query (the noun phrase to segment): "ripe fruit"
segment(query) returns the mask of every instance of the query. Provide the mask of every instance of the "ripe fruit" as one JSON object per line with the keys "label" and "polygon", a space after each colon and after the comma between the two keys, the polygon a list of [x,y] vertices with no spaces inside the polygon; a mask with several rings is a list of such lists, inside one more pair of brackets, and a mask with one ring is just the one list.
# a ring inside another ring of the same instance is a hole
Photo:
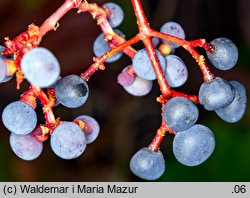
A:
{"label": "ripe fruit", "polygon": [[176,97],[169,100],[168,100],[164,108],[163,115],[166,123],[172,130],[177,131],[183,131],[189,128],[194,125],[198,118],[199,114],[198,108],[196,106],[192,101],[186,98],[180,97]]}
{"label": "ripe fruit", "polygon": [[199,100],[206,110],[212,111],[217,110],[226,106],[230,104],[233,100],[235,96],[235,92],[233,87],[225,80],[221,78],[217,77],[216,78],[208,82],[204,82],[201,86],[199,92]]}
{"label": "ripe fruit", "polygon": [[31,133],[35,128],[37,124],[37,117],[36,113],[33,108],[29,105],[21,101],[15,101],[6,106],[2,114],[2,120],[5,127],[10,131],[19,135],[25,135]]}
{"label": "ripe fruit", "polygon": [[[150,58],[146,49],[147,48],[142,48],[144,49],[139,50],[134,57],[133,60],[132,64],[135,72],[138,76],[146,80],[154,80],[156,79],[156,75],[152,66],[152,64],[150,60]],[[162,70],[164,71],[166,67],[166,63],[164,58],[158,50],[155,50],[156,54],[161,66]]]}
{"label": "ripe fruit", "polygon": [[19,135],[11,132],[9,142],[10,142],[10,146],[13,152],[20,158],[24,160],[33,160],[40,156],[41,152],[42,154],[43,147],[43,143],[37,141],[32,135],[32,134],[23,135]]}
{"label": "ripe fruit", "polygon": [[166,68],[164,72],[164,74],[169,85],[169,86],[173,88],[182,86],[187,81],[188,77],[188,71],[185,64],[181,59],[181,58],[175,55],[168,55],[165,57],[166,61]]}
{"label": "ripe fruit", "polygon": [[[180,24],[179,24],[175,22],[168,22],[164,24],[163,24],[161,28],[160,27],[160,31],[166,34],[167,34],[180,38],[185,39],[185,33],[183,29]],[[179,45],[169,41],[163,40],[162,41],[167,43],[173,47],[174,48],[180,47],[179,46]]]}
{"label": "ripe fruit", "polygon": [[159,178],[164,172],[165,168],[165,161],[163,156],[160,150],[156,151],[151,151],[149,148],[145,147],[141,149],[134,154],[130,161],[130,168],[133,173],[137,176],[143,179],[148,180],[155,180]]}
{"label": "ripe fruit", "polygon": [[121,7],[117,4],[112,2],[108,2],[108,3],[103,4],[103,8],[104,7],[108,8],[109,12],[108,14],[108,18],[110,25],[114,28],[118,26],[123,22],[124,18],[124,13]]}
{"label": "ripe fruit", "polygon": [[244,86],[240,83],[236,81],[229,81],[229,82],[233,87],[235,91],[235,97],[233,101],[227,106],[222,108],[215,111],[218,116],[222,119],[227,122],[234,123],[240,120],[243,116],[246,110],[247,98],[246,94],[246,90]]}
{"label": "ripe fruit", "polygon": [[58,61],[56,58],[48,49],[40,47],[37,47],[27,52],[23,57],[21,61],[21,67],[24,74],[27,79],[30,83],[43,88],[48,87],[54,83],[56,82],[59,77],[60,73],[60,66]]}
{"label": "ripe fruit", "polygon": [[58,101],[63,105],[70,108],[76,108],[82,106],[86,101],[88,97],[89,89],[87,83],[80,77],[76,75],[69,75],[64,77],[58,81],[55,87],[55,94]]}
{"label": "ripe fruit", "polygon": [[233,68],[236,64],[238,60],[238,50],[236,46],[231,40],[227,38],[221,37],[222,38],[218,38],[211,41],[211,43],[213,47],[213,51],[211,52],[207,52],[208,59],[210,60],[210,61],[217,69],[222,70],[228,70]]}
{"label": "ripe fruit", "polygon": [[173,144],[173,151],[175,156],[178,161],[184,165],[189,166],[196,166],[202,163],[208,159],[213,152],[215,147],[215,140],[214,135],[210,129],[202,125],[197,124],[184,131],[180,132],[177,133],[174,139]]}
{"label": "ripe fruit", "polygon": [[[102,32],[96,39],[94,42],[93,47],[93,49],[95,56],[99,57],[107,53],[111,49],[109,45],[108,41],[104,40],[104,35]],[[122,57],[123,53],[122,52],[118,52],[120,53],[117,53],[109,58],[104,62],[108,63],[111,63],[116,61]],[[119,35],[123,35],[123,33],[119,30],[115,29],[117,30],[113,30]]]}
{"label": "ripe fruit", "polygon": [[79,120],[83,121],[86,125],[84,130],[83,131],[85,135],[86,139],[86,143],[89,144],[96,140],[97,136],[98,137],[100,129],[100,127],[97,121],[92,117],[86,115],[82,115],[75,118],[75,120]]}
{"label": "ripe fruit", "polygon": [[80,156],[84,151],[86,147],[86,138],[83,131],[82,130],[79,126],[74,123],[70,122],[64,122],[56,127],[56,128],[53,132],[50,139],[50,144],[53,151],[58,157],[62,158],[67,160],[76,158]]}

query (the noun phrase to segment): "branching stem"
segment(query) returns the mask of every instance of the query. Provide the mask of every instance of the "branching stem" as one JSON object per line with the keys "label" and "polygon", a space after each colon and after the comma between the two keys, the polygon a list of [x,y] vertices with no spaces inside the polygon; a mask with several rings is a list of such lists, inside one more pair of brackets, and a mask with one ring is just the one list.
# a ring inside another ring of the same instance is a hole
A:
{"label": "branching stem", "polygon": [[[137,21],[139,31],[137,35],[127,41],[121,36],[115,33],[108,20],[106,8],[99,7],[96,3],[88,3],[87,1],[77,0],[66,0],[50,17],[45,20],[43,24],[39,27],[33,24],[29,25],[28,30],[22,33],[11,41],[7,36],[5,44],[6,48],[2,54],[7,56],[14,55],[14,61],[6,61],[7,69],[7,75],[9,76],[16,73],[17,79],[17,88],[25,78],[20,67],[20,62],[23,55],[33,48],[39,46],[42,39],[49,31],[56,30],[59,26],[59,20],[72,9],[78,9],[78,13],[85,12],[89,12],[96,21],[104,34],[104,39],[109,42],[111,49],[110,51],[100,57],[94,57],[93,59],[94,63],[85,70],[80,76],[87,81],[96,71],[105,69],[104,63],[109,58],[117,53],[122,51],[133,60],[134,57],[137,51],[131,46],[138,42],[142,41],[149,55],[162,95],[156,99],[162,104],[162,111],[167,101],[172,97],[184,97],[193,101],[194,103],[199,104],[198,96],[185,94],[172,90],[167,82],[152,43],[152,37],[155,37],[169,41],[179,45],[189,52],[196,61],[202,73],[204,81],[209,81],[215,78],[213,73],[210,70],[205,60],[204,56],[199,54],[195,49],[196,47],[200,47],[209,52],[213,52],[213,46],[205,41],[205,39],[200,39],[192,41],[189,41],[157,31],[151,28],[144,11],[140,0],[131,0],[134,11]],[[47,139],[48,134],[53,132],[54,128],[60,123],[59,119],[56,119],[52,109],[56,101],[55,95],[53,89],[47,89],[47,96],[42,89],[31,84],[29,90],[22,95],[20,100],[29,104],[34,108],[36,108],[36,99],[40,100],[42,104],[44,116],[46,121],[45,125],[38,126],[34,133],[36,138],[40,141]],[[154,151],[158,150],[163,138],[167,132],[175,134],[166,124],[162,115],[162,123],[151,143],[148,147]],[[131,65],[127,71],[131,76],[137,76]]]}

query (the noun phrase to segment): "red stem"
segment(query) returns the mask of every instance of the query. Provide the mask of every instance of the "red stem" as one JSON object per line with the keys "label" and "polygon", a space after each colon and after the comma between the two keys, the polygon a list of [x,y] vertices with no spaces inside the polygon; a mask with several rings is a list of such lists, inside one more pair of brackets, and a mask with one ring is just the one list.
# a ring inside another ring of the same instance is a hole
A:
{"label": "red stem", "polygon": [[[79,5],[79,10],[82,12],[88,12],[92,15],[94,19],[96,19],[101,29],[104,34],[105,39],[108,40],[112,48],[126,42],[126,40],[122,37],[116,34],[109,23],[107,18],[107,14],[104,9],[101,8],[96,4],[95,3],[89,4],[86,0]],[[123,49],[123,52],[131,58],[133,58],[136,52],[137,51],[130,46],[127,46],[127,47]]]}
{"label": "red stem", "polygon": [[188,99],[192,101],[196,104],[200,104],[199,99],[200,98],[196,95],[190,95],[182,93],[172,90],[172,97],[183,97]]}
{"label": "red stem", "polygon": [[41,102],[43,107],[43,113],[46,121],[46,125],[55,125],[57,124],[57,120],[55,118],[52,108],[54,105],[54,103],[55,101],[49,99],[45,93],[41,90],[39,95],[38,98]]}
{"label": "red stem", "polygon": [[38,96],[40,92],[40,88],[36,87],[37,86],[30,85],[29,90],[28,90],[21,95],[20,101],[25,102],[27,104],[28,104],[35,109],[37,105],[36,103],[36,99]]}
{"label": "red stem", "polygon": [[134,70],[132,65],[131,66],[127,66],[129,67],[126,69],[126,71],[130,76],[136,77],[137,75]]}
{"label": "red stem", "polygon": [[207,43],[205,39],[197,39],[199,40],[189,41],[189,45],[193,47],[201,47],[207,51],[210,52],[214,51],[213,50],[213,46],[211,44]]}
{"label": "red stem", "polygon": [[76,121],[72,121],[79,126],[83,131],[84,133],[87,129],[87,126],[85,122],[82,120],[74,120]]}
{"label": "red stem", "polygon": [[45,20],[43,24],[41,25],[40,30],[39,38],[41,39],[46,33],[57,28],[58,21],[70,10],[74,8],[76,8],[80,5],[81,1],[82,0],[66,0],[49,18]]}
{"label": "red stem", "polygon": [[145,35],[149,35],[150,29],[150,27],[146,17],[140,0],[131,0],[134,11],[136,17],[139,30],[139,32],[145,34]]}
{"label": "red stem", "polygon": [[150,58],[152,64],[156,75],[157,77],[158,82],[162,95],[164,99],[167,99],[171,97],[171,91],[170,87],[167,82],[164,74],[158,59],[153,46],[152,41],[150,37],[146,37],[143,41],[144,44],[146,48]]}
{"label": "red stem", "polygon": [[[42,89],[38,87],[31,84],[29,90],[27,91],[21,96],[20,101],[22,101],[28,104],[34,108],[35,109],[37,104],[36,103],[36,98],[40,100],[42,104],[43,108],[43,112],[45,117],[46,123],[48,125],[55,125],[57,122],[54,116],[54,114],[52,110],[52,108],[54,105],[55,100],[55,96],[53,96],[54,92],[53,89],[49,89],[50,98],[49,99],[45,93],[44,93]],[[54,97],[54,99],[51,98]]]}
{"label": "red stem", "polygon": [[161,129],[158,129],[156,134],[152,140],[149,146],[148,147],[151,151],[155,151],[155,152],[159,150],[161,143],[165,135],[163,132],[161,135]]}
{"label": "red stem", "polygon": [[171,96],[171,91],[170,87],[167,82],[161,67],[158,59],[155,52],[150,35],[151,30],[148,22],[142,7],[140,0],[131,0],[132,2],[133,7],[137,20],[137,22],[139,30],[139,34],[146,48],[148,53],[155,72],[157,77],[158,83],[160,87],[161,93],[162,91],[162,96],[167,99]]}
{"label": "red stem", "polygon": [[[109,41],[111,42],[109,42],[111,46],[111,48],[113,48],[126,42],[127,42],[124,38],[120,36],[115,33],[113,36],[112,40]],[[130,46],[125,47],[127,48],[122,49],[123,53],[124,53],[132,59],[133,59],[137,51],[133,48]],[[138,39],[137,43],[139,41]]]}
{"label": "red stem", "polygon": [[[4,52],[5,55],[15,54],[15,62],[8,62],[8,75],[17,73],[18,86],[24,77],[20,68],[20,61],[22,57],[26,52],[34,47],[38,46],[41,40],[46,33],[57,28],[58,26],[58,21],[69,11],[74,8],[79,8],[79,12],[84,12],[88,11],[97,21],[112,49],[102,56],[98,58],[94,58],[94,62],[81,76],[84,80],[88,80],[98,69],[104,69],[104,62],[110,57],[118,52],[122,51],[132,59],[137,51],[130,46],[142,40],[147,50],[155,72],[162,95],[159,100],[162,104],[162,111],[167,100],[171,97],[185,97],[193,101],[194,103],[199,104],[198,96],[194,95],[188,95],[171,90],[171,89],[166,80],[153,46],[151,39],[153,36],[173,42],[181,46],[188,51],[197,62],[203,75],[204,81],[209,81],[215,78],[214,77],[213,73],[211,73],[203,55],[201,55],[193,48],[197,47],[201,47],[207,51],[212,53],[213,46],[205,41],[205,39],[200,39],[192,41],[188,41],[169,35],[151,29],[144,12],[140,0],[131,0],[138,24],[139,32],[136,36],[127,41],[122,37],[115,33],[109,23],[107,18],[107,14],[103,8],[99,7],[94,3],[89,4],[87,1],[77,0],[66,0],[39,28],[33,24],[30,25],[28,31],[22,33],[22,34],[11,41],[7,37],[5,44],[7,48]],[[22,95],[20,100],[25,102],[35,108],[36,108],[36,97],[40,100],[43,106],[43,110],[46,121],[46,125],[41,125],[37,128],[37,138],[44,141],[48,136],[48,129],[51,133],[55,127],[59,124],[59,120],[55,119],[52,109],[56,100],[53,89],[48,89],[48,96],[39,88],[31,85],[29,90]],[[162,115],[162,125],[158,130],[149,147],[152,151],[157,151],[167,131],[176,134],[166,125]],[[134,72],[132,66],[126,71],[132,75],[136,75]],[[38,138],[38,134],[42,135]]]}
{"label": "red stem", "polygon": [[[169,128],[166,124],[162,115],[162,123],[159,129],[157,130],[156,134],[152,140],[149,146],[147,147],[151,150],[154,151],[158,151],[160,147],[162,141],[167,132],[174,134],[176,134],[176,132]],[[165,104],[162,104],[162,113],[165,105]]]}
{"label": "red stem", "polygon": [[[196,61],[198,64],[200,68],[203,75],[203,78],[206,82],[214,79],[215,77],[213,73],[210,70],[205,60],[204,56],[199,54],[193,47],[192,45],[196,46],[194,41],[191,46],[190,42],[180,38],[169,35],[153,30],[151,30],[150,35],[156,37],[170,41],[175,43],[181,46],[189,52]],[[208,49],[209,44],[205,44],[207,45],[201,45],[204,47]]]}
{"label": "red stem", "polygon": [[110,50],[110,51],[98,58],[94,58],[95,63],[90,66],[85,72],[80,75],[84,80],[88,80],[97,70],[103,67],[103,63],[110,57],[115,54],[121,51],[128,46],[132,45],[140,40],[140,38],[137,34],[136,36],[132,38],[126,42]]}
{"label": "red stem", "polygon": [[9,77],[7,76],[11,76],[15,74],[17,70],[18,66],[16,65],[15,61],[14,61],[10,59],[3,59],[3,61],[4,61],[7,68],[6,76]]}
{"label": "red stem", "polygon": [[47,127],[43,125],[39,125],[39,127],[38,125],[32,133],[33,136],[37,141],[42,142],[46,141],[48,138],[51,130]]}

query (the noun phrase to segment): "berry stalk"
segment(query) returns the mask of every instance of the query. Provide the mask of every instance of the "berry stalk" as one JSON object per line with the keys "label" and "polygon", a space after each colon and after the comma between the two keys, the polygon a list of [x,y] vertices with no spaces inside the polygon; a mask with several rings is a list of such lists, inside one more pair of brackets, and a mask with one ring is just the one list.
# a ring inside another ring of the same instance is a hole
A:
{"label": "berry stalk", "polygon": [[57,120],[56,120],[52,109],[55,103],[55,99],[54,92],[52,89],[48,90],[51,98],[48,98],[46,94],[41,90],[37,98],[41,101],[42,105],[43,113],[46,121],[46,125],[57,125]]}
{"label": "berry stalk", "polygon": [[198,64],[203,75],[203,78],[205,82],[207,82],[213,80],[215,77],[213,73],[210,70],[205,60],[204,56],[199,54],[193,47],[194,46],[199,46],[199,45],[203,46],[205,49],[209,50],[213,49],[209,47],[209,44],[203,44],[201,45],[201,43],[197,42],[197,45],[196,44],[196,42],[191,42],[191,45],[190,42],[180,38],[169,35],[159,32],[155,30],[151,30],[150,35],[156,37],[170,41],[175,43],[181,46],[191,54]]}
{"label": "berry stalk", "polygon": [[36,87],[37,86],[30,85],[29,90],[28,90],[21,95],[20,101],[25,102],[27,104],[28,104],[35,109],[37,105],[36,103],[36,99],[40,93],[40,88]]}
{"label": "berry stalk", "polygon": [[80,75],[84,80],[88,80],[98,69],[102,69],[101,70],[105,69],[105,66],[103,64],[108,58],[117,53],[121,51],[128,46],[132,45],[136,43],[140,40],[140,38],[137,34],[136,36],[125,42],[110,50],[110,51],[98,58],[95,58],[93,59],[95,63],[94,63],[84,72]]}
{"label": "berry stalk", "polygon": [[35,109],[37,105],[36,103],[36,99],[39,99],[42,104],[43,112],[46,121],[46,125],[53,127],[55,127],[56,126],[58,121],[55,118],[52,108],[53,107],[55,102],[55,98],[53,89],[48,90],[50,98],[47,97],[47,96],[42,89],[36,86],[32,85],[30,85],[30,87],[28,91],[27,91],[21,96],[20,101],[24,102],[27,104],[28,104],[34,108],[32,109]]}
{"label": "berry stalk", "polygon": [[81,1],[82,0],[66,0],[58,9],[58,10],[53,13],[49,18],[45,20],[43,24],[41,25],[40,29],[39,40],[41,40],[44,35],[48,32],[52,30],[56,30],[58,27],[59,26],[58,21],[69,11],[74,8],[76,8],[80,5]]}
{"label": "berry stalk", "polygon": [[167,82],[163,72],[161,66],[157,57],[153,46],[152,41],[150,37],[146,37],[143,41],[144,44],[146,48],[153,66],[155,73],[157,77],[158,83],[160,87],[161,92],[164,99],[167,99],[171,97],[171,91],[170,87]]}
{"label": "berry stalk", "polygon": [[[165,122],[163,116],[162,117],[162,123],[158,130],[157,130],[156,134],[152,140],[149,146],[147,147],[152,151],[158,151],[160,148],[160,146],[164,137],[166,134],[168,132],[172,134],[176,134],[176,132],[169,128]],[[165,104],[162,104],[162,113],[165,105]]]}
{"label": "berry stalk", "polygon": [[139,33],[140,37],[144,44],[146,48],[148,53],[155,72],[157,77],[158,83],[160,87],[161,93],[162,91],[162,96],[167,99],[171,96],[171,91],[170,87],[167,82],[164,75],[158,59],[155,52],[150,35],[150,32],[151,30],[148,22],[141,4],[140,0],[131,0],[133,7],[137,20],[138,27],[139,29]]}

